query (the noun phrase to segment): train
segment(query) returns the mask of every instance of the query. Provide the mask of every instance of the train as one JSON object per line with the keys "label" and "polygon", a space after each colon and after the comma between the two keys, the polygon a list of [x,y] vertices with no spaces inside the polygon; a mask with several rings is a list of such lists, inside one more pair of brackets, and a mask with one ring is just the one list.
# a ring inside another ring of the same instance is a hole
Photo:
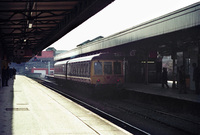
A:
{"label": "train", "polygon": [[55,79],[60,81],[61,79],[62,83],[66,83],[62,81],[67,81],[78,82],[84,84],[88,84],[92,86],[94,86],[94,88],[116,88],[120,89],[123,87],[124,81],[124,80],[123,59],[114,55],[115,54],[106,54],[100,53],[98,54],[97,54],[86,56],[71,59],[67,60],[59,61],[54,64],[54,77]]}

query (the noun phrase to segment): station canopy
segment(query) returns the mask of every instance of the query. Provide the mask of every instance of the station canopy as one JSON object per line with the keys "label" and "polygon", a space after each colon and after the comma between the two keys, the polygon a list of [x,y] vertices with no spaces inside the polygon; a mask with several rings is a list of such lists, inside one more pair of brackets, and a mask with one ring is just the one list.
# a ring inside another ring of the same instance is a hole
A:
{"label": "station canopy", "polygon": [[14,62],[23,62],[27,61],[35,55],[36,55],[44,49],[49,46],[56,41],[76,27],[98,12],[109,4],[115,0],[41,0],[43,1],[35,0],[1,0],[0,3],[0,50],[1,56],[7,56],[7,59]]}

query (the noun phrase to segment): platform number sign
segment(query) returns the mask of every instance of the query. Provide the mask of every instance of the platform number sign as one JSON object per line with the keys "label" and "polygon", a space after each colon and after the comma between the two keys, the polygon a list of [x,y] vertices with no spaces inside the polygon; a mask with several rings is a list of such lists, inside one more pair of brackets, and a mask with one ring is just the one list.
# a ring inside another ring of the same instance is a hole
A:
{"label": "platform number sign", "polygon": [[131,50],[130,52],[130,56],[135,56],[136,54],[136,50]]}

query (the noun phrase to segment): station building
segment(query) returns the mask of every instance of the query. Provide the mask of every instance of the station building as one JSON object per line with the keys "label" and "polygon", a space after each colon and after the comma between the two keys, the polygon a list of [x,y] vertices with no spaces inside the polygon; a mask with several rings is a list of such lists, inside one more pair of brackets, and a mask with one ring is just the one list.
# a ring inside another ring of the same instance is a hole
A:
{"label": "station building", "polygon": [[58,55],[53,59],[56,61],[61,61],[59,60],[69,59],[73,57],[79,57],[88,55],[96,53],[113,53],[124,58],[124,67],[125,81],[132,83],[143,83],[147,84],[153,82],[161,83],[161,76],[162,68],[165,67],[168,69],[169,74],[169,78],[173,83],[173,87],[176,88],[176,83],[178,79],[178,69],[181,65],[185,67],[186,79],[186,84],[188,88],[193,90],[195,89],[193,79],[193,69],[192,64],[195,63],[200,67],[200,17],[199,19],[200,11],[200,3],[198,2],[193,4],[159,17],[148,21],[133,27],[104,38],[102,38],[96,41],[89,42],[65,53]]}
{"label": "station building", "polygon": [[32,58],[27,62],[23,62],[19,64],[15,63],[7,63],[8,66],[13,67],[17,70],[17,74],[23,74],[30,75],[37,74],[42,77],[43,77],[47,74],[51,74],[51,76],[54,72],[54,56],[59,54],[63,52],[66,52],[66,50],[57,50],[54,48],[48,48],[44,51],[42,51],[40,55],[37,55]]}
{"label": "station building", "polygon": [[54,48],[50,48],[52,47],[48,48],[44,51],[42,51],[40,55],[37,55],[29,60],[29,61],[25,63],[24,68],[25,68],[25,72],[26,74],[35,73],[41,74],[41,77],[45,77],[45,75],[50,75],[54,74],[54,56],[57,55],[62,52],[65,52],[65,50],[58,50],[58,51]]}

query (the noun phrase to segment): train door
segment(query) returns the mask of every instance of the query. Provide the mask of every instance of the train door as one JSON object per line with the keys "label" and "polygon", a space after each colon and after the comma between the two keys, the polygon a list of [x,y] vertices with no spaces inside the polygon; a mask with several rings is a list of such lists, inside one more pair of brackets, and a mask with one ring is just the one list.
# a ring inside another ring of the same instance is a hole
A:
{"label": "train door", "polygon": [[103,67],[105,68],[103,68],[104,78],[105,84],[112,84],[113,82],[113,71],[112,73],[113,69],[113,62],[111,61],[107,61],[103,63]]}

